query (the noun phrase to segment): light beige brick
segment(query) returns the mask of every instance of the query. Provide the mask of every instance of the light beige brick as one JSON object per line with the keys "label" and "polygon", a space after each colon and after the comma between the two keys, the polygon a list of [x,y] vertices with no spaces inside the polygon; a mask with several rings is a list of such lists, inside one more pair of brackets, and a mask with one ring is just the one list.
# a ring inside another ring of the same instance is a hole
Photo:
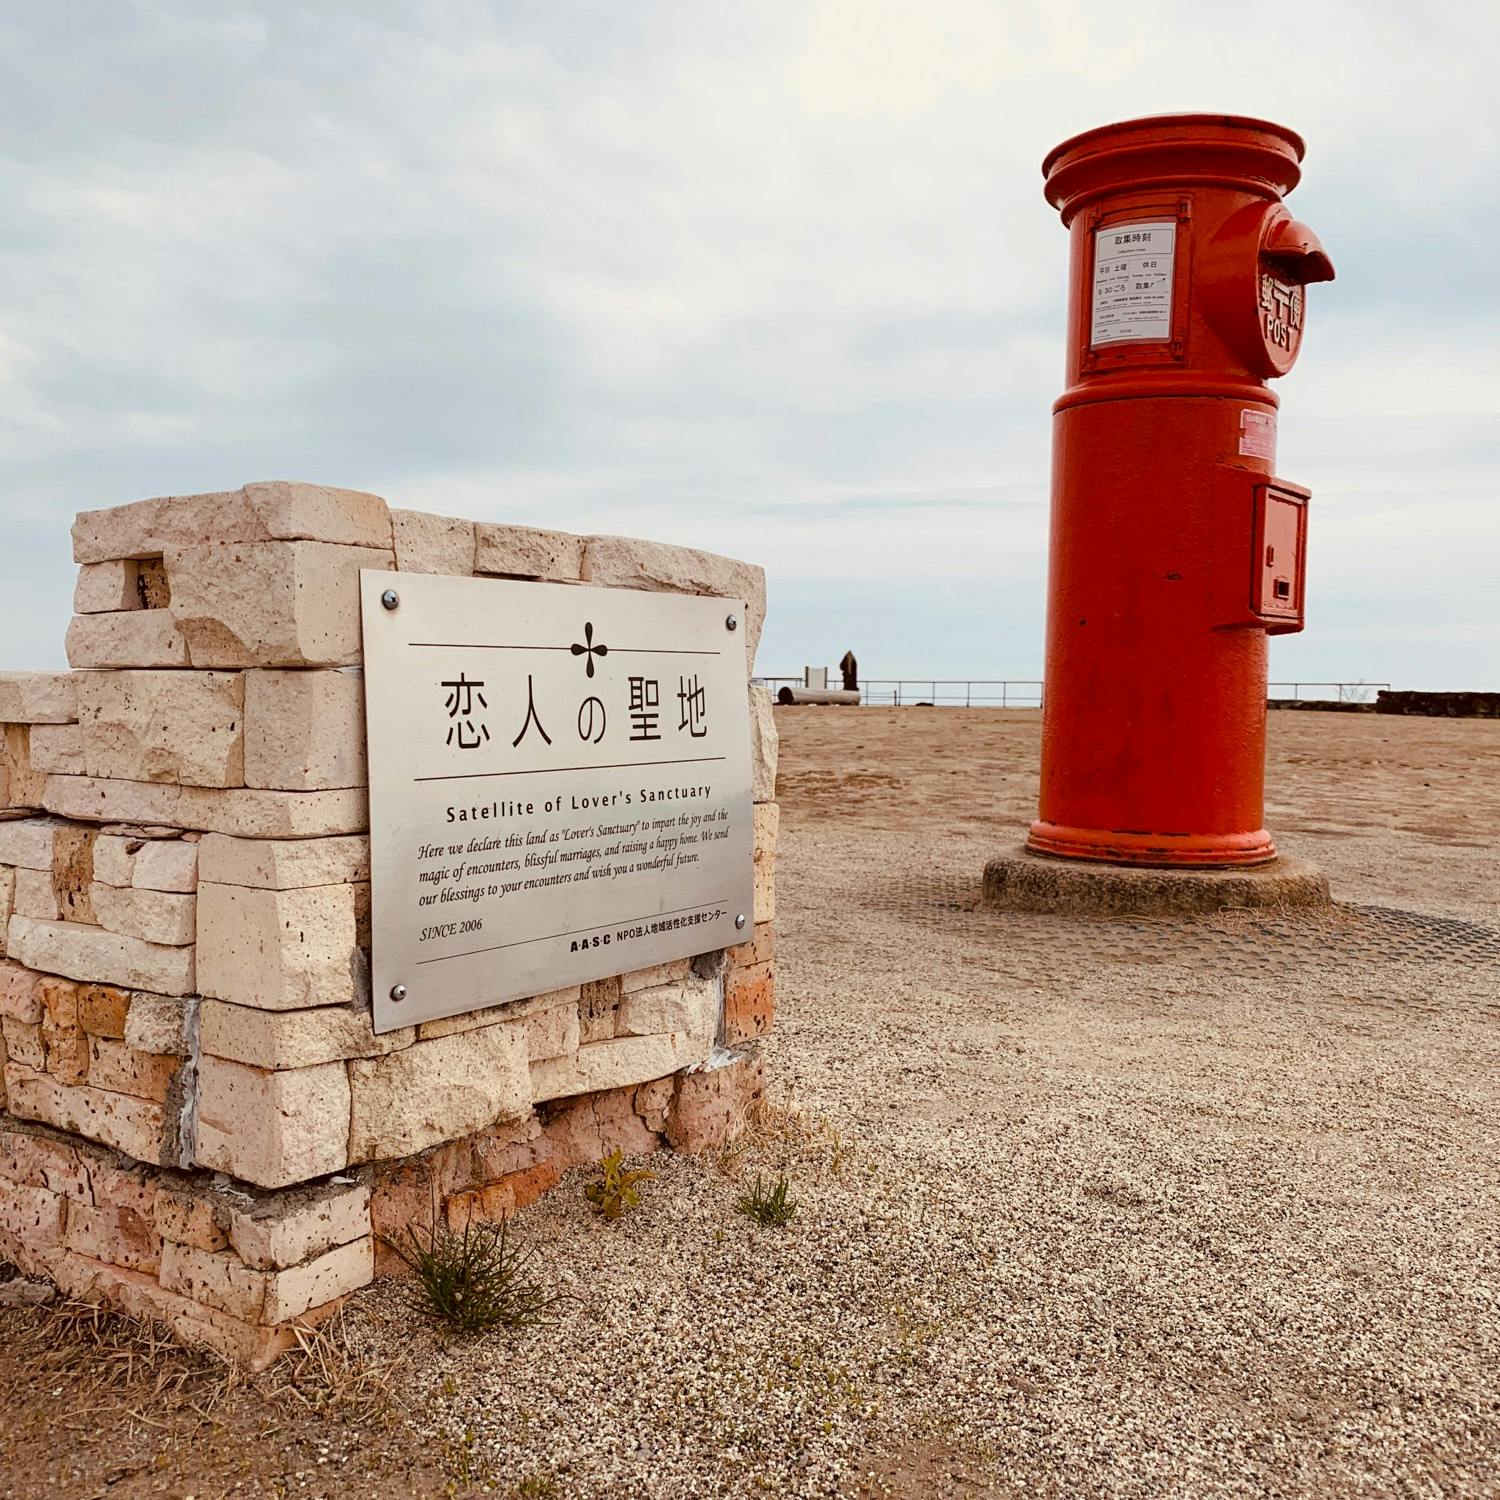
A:
{"label": "light beige brick", "polygon": [[357,948],[355,887],[348,885],[310,887],[284,891],[269,891],[203,882],[198,892],[198,985],[202,994],[244,1005],[277,1011],[349,1003],[360,987],[362,970]]}
{"label": "light beige brick", "polygon": [[0,756],[4,762],[10,805],[19,808],[40,808],[45,790],[46,775],[34,770],[30,746],[31,726],[6,723],[0,731]]}
{"label": "light beige brick", "polygon": [[531,1104],[524,1025],[490,1026],[470,1033],[424,1041],[384,1057],[349,1063],[352,1108],[350,1161],[366,1161],[411,1155],[439,1143],[475,1133],[499,1121],[524,1117]]}
{"label": "light beige brick", "polygon": [[146,1099],[165,1105],[180,1064],[176,1057],[138,1052],[119,1040],[95,1036],[89,1039],[88,1083],[93,1087]]}
{"label": "light beige brick", "polygon": [[755,804],[774,802],[776,795],[776,778],[779,750],[779,735],[774,722],[772,694],[769,689],[753,683],[748,687],[751,741],[752,797]]}
{"label": "light beige brick", "polygon": [[553,581],[579,581],[582,577],[584,538],[573,534],[533,528],[480,522],[475,525],[475,548],[473,570],[476,574]]}
{"label": "light beige brick", "polygon": [[298,1265],[338,1247],[368,1237],[371,1231],[371,1198],[367,1183],[335,1180],[329,1183],[300,1188],[248,1201],[242,1193],[227,1197],[226,1217],[230,1244],[246,1266],[269,1271]]}
{"label": "light beige brick", "polygon": [[774,921],[776,909],[775,898],[775,859],[779,825],[779,809],[776,803],[759,803],[754,807],[754,920],[757,924]]}
{"label": "light beige brick", "polygon": [[266,1274],[246,1267],[231,1250],[209,1251],[168,1239],[161,1244],[159,1280],[162,1288],[198,1303],[221,1310],[252,1324],[261,1323],[266,1291]]}
{"label": "light beige brick", "polygon": [[185,894],[196,892],[199,843],[190,839],[155,839],[146,841],[134,857],[130,883],[136,890]]}
{"label": "light beige brick", "polygon": [[596,585],[708,595],[742,603],[748,616],[743,626],[748,671],[752,671],[765,615],[765,572],[760,566],[698,550],[624,537],[601,536],[588,538],[584,546],[582,580]]}
{"label": "light beige brick", "polygon": [[9,928],[9,955],[29,967],[75,979],[178,995],[194,992],[194,949],[159,945],[74,922],[48,922],[13,915]]}
{"label": "light beige brick", "polygon": [[122,835],[100,833],[95,842],[93,854],[93,878],[99,882],[121,888],[128,888],[132,883],[134,863],[137,854],[147,841]]}
{"label": "light beige brick", "polygon": [[158,1190],[153,1204],[152,1215],[154,1227],[163,1240],[206,1252],[223,1251],[229,1247],[228,1234],[216,1215],[216,1201],[223,1202],[223,1197],[215,1199],[191,1190],[163,1186]]}
{"label": "light beige brick", "polygon": [[72,528],[74,560],[83,563],[114,559],[160,557],[170,548],[214,541],[223,543],[305,539],[383,548],[392,546],[389,510],[381,497],[362,492],[288,481],[254,482],[234,491],[154,498],[78,514]]}
{"label": "light beige brick", "polygon": [[645,989],[688,979],[691,972],[691,960],[686,958],[667,962],[620,975],[620,990],[626,993],[635,990]]}
{"label": "light beige brick", "polygon": [[243,675],[235,672],[155,671],[81,672],[78,705],[85,775],[129,781],[170,783],[199,787],[237,787],[245,785],[245,684]]}
{"label": "light beige brick", "polygon": [[369,881],[369,838],[362,836],[298,839],[249,839],[210,834],[199,844],[200,880],[207,882],[275,890]]}
{"label": "light beige brick", "polygon": [[21,868],[15,871],[14,912],[22,916],[48,921],[60,921],[61,915],[50,871],[41,871]]}
{"label": "light beige brick", "polygon": [[14,912],[14,905],[17,871],[13,866],[0,866],[0,959],[4,959],[7,949],[7,937],[9,921]]}
{"label": "light beige brick", "polygon": [[269,1010],[205,998],[198,1013],[201,1051],[262,1068],[283,1069],[312,1066],[336,1060],[380,1056],[412,1044],[417,1039],[414,1026],[378,1036],[373,1032],[368,1006],[326,1006],[305,1010]]}
{"label": "light beige brick", "polygon": [[79,567],[73,599],[73,612],[80,615],[133,610],[141,607],[137,591],[137,568],[134,560],[117,559],[93,563],[86,563]]}
{"label": "light beige brick", "polygon": [[418,1027],[418,1038],[422,1040],[455,1035],[485,1027],[523,1020],[534,1014],[568,1005],[577,1006],[580,990],[578,985],[495,1006],[420,1023]]}
{"label": "light beige brick", "polygon": [[26,672],[0,671],[0,724],[19,724],[67,723],[76,720],[76,689],[73,674],[66,672]]}
{"label": "light beige brick", "polygon": [[198,1073],[197,1163],[265,1187],[279,1187],[332,1173],[346,1165],[349,1127],[350,1089],[343,1063],[332,1063],[277,1073],[206,1055],[200,1059]]}
{"label": "light beige brick", "polygon": [[397,570],[401,571],[469,577],[474,571],[475,549],[475,522],[415,511],[392,509],[391,514]]}
{"label": "light beige brick", "polygon": [[323,671],[251,671],[245,677],[245,781],[248,786],[271,789],[310,790],[366,785],[363,677],[353,669]]}
{"label": "light beige brick", "polygon": [[580,1025],[578,1004],[576,998],[569,1003],[538,1011],[524,1018],[528,1060],[534,1062],[568,1055],[576,1051],[580,1043]]}
{"label": "light beige brick", "polygon": [[149,942],[178,946],[194,943],[196,935],[196,895],[140,889],[121,889],[95,882],[91,885],[90,900],[97,922],[107,931],[144,939]]}
{"label": "light beige brick", "polygon": [[166,1135],[166,1117],[161,1104],[84,1085],[70,1086],[53,1077],[12,1062],[6,1065],[6,1087],[9,1111],[18,1118],[42,1121],[120,1151],[138,1161],[155,1162],[160,1161]]}
{"label": "light beige brick", "polygon": [[3,1033],[7,1061],[17,1063],[40,1072],[46,1071],[46,1048],[42,1025],[30,1024],[4,1016],[0,1018],[0,1033]]}
{"label": "light beige brick", "polygon": [[189,663],[187,643],[169,609],[159,608],[74,616],[66,632],[65,647],[68,663],[75,669],[140,669],[186,667]]}
{"label": "light beige brick", "polygon": [[140,1271],[156,1272],[161,1258],[161,1241],[152,1223],[132,1208],[88,1205],[69,1199],[63,1241],[68,1249],[96,1260]]}
{"label": "light beige brick", "polygon": [[297,839],[363,832],[367,826],[367,797],[363,788],[300,792],[253,789],[212,789],[72,776],[53,776],[48,779],[44,807],[63,816],[91,822],[158,825],[251,838]]}
{"label": "light beige brick", "polygon": [[53,853],[57,830],[61,826],[57,819],[40,816],[11,820],[0,820],[0,864],[27,869],[51,871],[53,867]]}
{"label": "light beige brick", "polygon": [[360,569],[393,569],[395,555],[388,550],[305,541],[272,542],[218,543],[167,550],[166,562],[172,588],[172,612],[187,642],[193,667],[332,666],[358,663],[362,649],[358,584]]}
{"label": "light beige brick", "polygon": [[34,773],[42,777],[52,774],[80,774],[83,770],[82,732],[77,724],[31,726],[29,738],[30,759]]}
{"label": "light beige brick", "polygon": [[537,1102],[584,1093],[622,1087],[665,1075],[703,1060],[711,1049],[712,1041],[679,1033],[639,1037],[621,1037],[583,1045],[572,1056],[539,1062],[530,1066],[533,1102]]}
{"label": "light beige brick", "polygon": [[188,1049],[185,1034],[187,1003],[180,997],[137,992],[131,995],[124,1029],[124,1041],[134,1050],[145,1053],[178,1056],[186,1055]]}
{"label": "light beige brick", "polygon": [[268,1274],[263,1317],[267,1324],[276,1324],[300,1317],[310,1309],[351,1293],[369,1284],[374,1278],[374,1239],[368,1236],[337,1246],[307,1262]]}
{"label": "light beige brick", "polygon": [[12,960],[0,960],[0,1015],[31,1024],[39,1024],[43,1013],[41,985],[42,975],[32,969]]}
{"label": "light beige brick", "polygon": [[719,981],[694,978],[629,992],[622,998],[617,1017],[617,1031],[624,1036],[648,1036],[663,1033],[684,1033],[704,1041],[712,1041],[717,1028],[720,999]]}

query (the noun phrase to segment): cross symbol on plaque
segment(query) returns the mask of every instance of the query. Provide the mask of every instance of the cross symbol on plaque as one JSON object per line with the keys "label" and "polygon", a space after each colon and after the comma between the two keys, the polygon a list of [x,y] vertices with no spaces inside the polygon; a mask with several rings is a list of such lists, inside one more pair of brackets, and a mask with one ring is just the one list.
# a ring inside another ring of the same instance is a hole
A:
{"label": "cross symbol on plaque", "polygon": [[573,643],[570,648],[571,652],[575,657],[582,656],[586,658],[586,676],[592,678],[595,674],[595,657],[605,657],[608,653],[608,647],[602,643],[595,645],[593,639],[593,627],[591,622],[586,622],[584,629],[584,643]]}

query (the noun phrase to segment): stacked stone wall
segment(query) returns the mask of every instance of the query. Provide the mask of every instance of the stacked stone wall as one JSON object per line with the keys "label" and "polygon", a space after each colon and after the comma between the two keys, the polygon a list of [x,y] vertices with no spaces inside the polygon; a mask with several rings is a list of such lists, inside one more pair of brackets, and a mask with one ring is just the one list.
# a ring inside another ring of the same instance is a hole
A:
{"label": "stacked stone wall", "polygon": [[[613,1150],[704,1149],[731,1135],[762,1084],[758,1045],[774,1016],[775,733],[767,694],[750,686],[755,814],[755,925],[742,946],[376,1036],[369,1001],[370,908],[358,576],[365,567],[709,594],[745,601],[751,667],[765,609],[762,570],[712,554],[615,537],[584,537],[393,510],[375,495],[279,482],[82,513],[73,527],[78,578],[66,673],[0,674],[0,1063],[0,1253],[25,1269],[160,1318],[183,1335],[258,1363],[286,1344],[292,1321],[316,1318],[394,1259],[380,1242],[414,1220],[498,1216],[532,1200],[571,1168]],[[281,1249],[246,1251],[251,1219]]]}

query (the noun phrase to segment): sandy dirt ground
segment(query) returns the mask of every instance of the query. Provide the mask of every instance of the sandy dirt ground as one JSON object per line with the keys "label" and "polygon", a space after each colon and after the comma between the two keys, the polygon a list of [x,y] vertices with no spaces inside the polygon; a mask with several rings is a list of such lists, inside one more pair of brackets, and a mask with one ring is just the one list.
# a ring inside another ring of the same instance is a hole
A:
{"label": "sandy dirt ground", "polygon": [[[1019,839],[1035,803],[1038,716],[1028,711],[781,709],[778,1030],[769,1047],[775,1099],[748,1146],[719,1160],[656,1159],[640,1210],[613,1226],[589,1213],[580,1172],[515,1222],[566,1302],[552,1327],[445,1343],[389,1283],[358,1299],[345,1322],[351,1355],[330,1380],[307,1368],[300,1396],[284,1376],[224,1389],[213,1369],[161,1354],[109,1378],[61,1353],[51,1313],[0,1314],[0,1494],[678,1496],[1492,1496],[1500,1492],[1500,1148],[1500,724],[1309,713],[1272,715],[1267,822],[1285,849],[1326,869],[1338,907],[1175,920],[1094,922],[986,911],[976,903],[984,859]],[[749,1182],[786,1174],[799,1207],[786,1229],[758,1228],[734,1209]]]}

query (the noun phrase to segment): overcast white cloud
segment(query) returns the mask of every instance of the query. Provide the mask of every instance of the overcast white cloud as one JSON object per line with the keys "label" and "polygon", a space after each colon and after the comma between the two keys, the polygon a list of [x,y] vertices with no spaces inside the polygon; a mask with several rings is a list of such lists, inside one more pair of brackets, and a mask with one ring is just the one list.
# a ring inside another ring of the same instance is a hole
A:
{"label": "overcast white cloud", "polygon": [[4,665],[59,664],[73,581],[66,531],[73,510],[271,476],[370,488],[405,506],[690,542],[764,561],[774,591],[762,667],[785,672],[855,647],[871,674],[1037,675],[1040,666],[1050,402],[1060,388],[1066,237],[1040,194],[1039,160],[1062,137],[1118,117],[1199,107],[1282,119],[1309,139],[1308,175],[1292,201],[1332,251],[1340,280],[1314,290],[1305,355],[1282,389],[1280,471],[1315,488],[1309,632],[1273,643],[1273,674],[1500,689],[1500,374],[1496,247],[1500,242],[1500,20],[1491,4],[1303,4],[1292,17],[1241,5],[884,3],[224,4],[76,1],[0,12],[0,438]]}

